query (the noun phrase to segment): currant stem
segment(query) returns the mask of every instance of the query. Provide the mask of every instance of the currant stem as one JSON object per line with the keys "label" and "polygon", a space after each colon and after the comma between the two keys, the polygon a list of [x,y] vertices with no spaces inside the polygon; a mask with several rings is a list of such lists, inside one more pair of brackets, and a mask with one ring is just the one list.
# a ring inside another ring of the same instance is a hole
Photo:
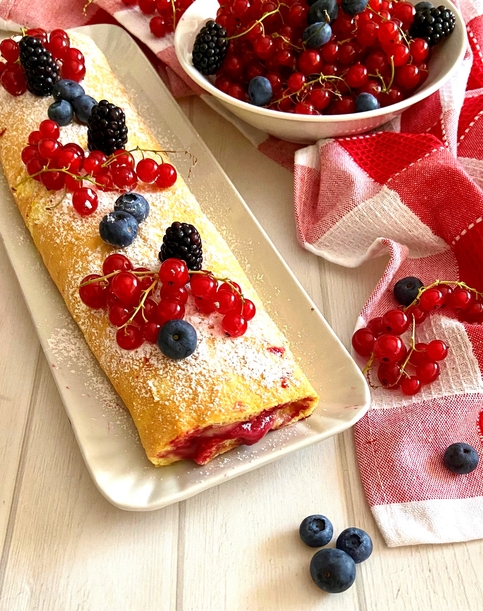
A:
{"label": "currant stem", "polygon": [[157,277],[150,286],[142,291],[142,295],[139,303],[134,310],[132,315],[130,317],[124,324],[119,327],[121,329],[126,327],[131,323],[132,323],[137,313],[141,310],[144,321],[148,323],[148,321],[144,314],[145,302],[149,294],[155,289],[158,282]]}
{"label": "currant stem", "polygon": [[483,293],[469,286],[464,282],[460,281],[448,280],[436,280],[436,281],[426,286],[420,287],[420,288],[416,297],[409,305],[403,308],[404,311],[413,306],[418,304],[421,296],[424,292],[430,289],[438,286],[442,284],[446,284],[455,285],[459,287],[470,291],[474,293],[479,297],[483,297]]}
{"label": "currant stem", "polygon": [[244,31],[226,38],[227,41],[232,40],[240,37],[245,35],[251,31],[255,26],[259,24],[263,24],[263,20],[272,15],[280,12],[280,7],[285,5],[280,3],[277,8],[264,14],[261,18],[253,23],[248,29]]}
{"label": "currant stem", "polygon": [[83,15],[86,16],[87,14],[87,10],[90,5],[95,1],[93,0],[87,0],[87,1],[82,10]]}
{"label": "currant stem", "polygon": [[[141,277],[155,274],[155,272],[148,270],[143,270],[145,271],[140,270],[134,271],[136,270],[122,270],[118,269],[106,275],[96,278],[92,278],[87,281],[81,283],[79,287],[82,287],[107,280],[112,277],[118,274],[122,271],[127,271],[137,277]],[[155,282],[158,282],[157,278]]]}

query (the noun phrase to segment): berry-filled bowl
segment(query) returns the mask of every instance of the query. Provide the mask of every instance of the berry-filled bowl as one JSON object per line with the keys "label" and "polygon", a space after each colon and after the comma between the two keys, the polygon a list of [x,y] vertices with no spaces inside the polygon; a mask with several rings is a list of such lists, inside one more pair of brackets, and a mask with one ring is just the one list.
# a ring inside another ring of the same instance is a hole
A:
{"label": "berry-filled bowl", "polygon": [[265,0],[227,0],[221,7],[218,0],[196,0],[185,12],[177,25],[174,42],[177,58],[185,71],[213,100],[250,125],[280,139],[298,143],[311,143],[323,138],[355,135],[367,132],[389,122],[408,108],[436,92],[460,67],[467,45],[466,28],[461,14],[450,0],[443,0],[431,7],[430,2],[377,0]]}

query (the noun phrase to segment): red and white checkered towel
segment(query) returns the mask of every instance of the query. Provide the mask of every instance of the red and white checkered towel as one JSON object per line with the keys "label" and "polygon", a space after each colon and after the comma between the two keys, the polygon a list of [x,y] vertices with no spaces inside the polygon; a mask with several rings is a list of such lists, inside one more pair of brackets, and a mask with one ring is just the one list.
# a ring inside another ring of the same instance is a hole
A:
{"label": "red and white checkered towel", "polygon": [[[483,56],[479,46],[483,39],[483,1],[462,0],[461,8],[468,30],[470,48],[458,73],[440,92],[409,110],[377,134],[323,141],[307,148],[277,140],[229,117],[260,150],[294,172],[296,224],[300,243],[310,251],[341,265],[356,266],[369,259],[386,253],[390,258],[384,274],[361,313],[358,327],[396,305],[391,290],[396,280],[412,274],[428,284],[436,279],[461,280],[483,292]],[[372,510],[388,546],[470,540],[483,537],[483,326],[461,323],[451,312],[431,315],[418,330],[418,341],[445,340],[451,348],[439,379],[414,397],[404,397],[397,391],[373,389],[370,411],[355,427],[356,445],[363,485]],[[0,18],[47,29],[115,19],[157,55],[175,96],[201,92],[181,70],[174,53],[172,35],[159,41],[149,31],[149,19],[136,8],[127,8],[121,0],[95,0],[100,9],[90,6],[85,19],[82,15],[83,0],[65,4],[57,0],[31,4],[30,0],[14,0],[0,3]],[[477,448],[481,458],[478,468],[468,475],[454,475],[443,467],[441,458],[447,446],[461,440]],[[207,102],[226,115],[209,96],[203,95]]]}

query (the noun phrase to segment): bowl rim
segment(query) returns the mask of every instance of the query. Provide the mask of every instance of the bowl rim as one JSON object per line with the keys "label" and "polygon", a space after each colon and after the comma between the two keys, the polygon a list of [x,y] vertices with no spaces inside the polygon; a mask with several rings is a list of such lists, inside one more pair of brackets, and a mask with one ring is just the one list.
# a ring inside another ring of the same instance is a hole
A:
{"label": "bowl rim", "polygon": [[[459,67],[465,55],[468,45],[466,26],[460,11],[451,0],[444,0],[445,5],[456,15],[456,26],[454,32],[458,32],[461,38],[458,53],[449,69],[433,83],[401,101],[375,110],[336,115],[309,115],[290,113],[256,106],[247,102],[241,101],[221,91],[204,75],[194,68],[191,59],[191,51],[185,54],[181,51],[186,47],[184,40],[187,34],[193,34],[192,28],[188,30],[186,24],[194,18],[192,17],[200,12],[200,7],[216,5],[218,0],[195,0],[188,8],[182,16],[175,31],[174,40],[174,47],[176,55],[183,69],[196,84],[222,102],[229,106],[234,106],[240,110],[267,118],[295,122],[322,124],[327,123],[341,123],[352,122],[357,119],[363,119],[383,117],[388,114],[398,114],[407,108],[427,98],[441,88]],[[216,10],[214,15],[208,15],[196,21],[198,26],[216,17]],[[420,0],[408,0],[414,4]]]}

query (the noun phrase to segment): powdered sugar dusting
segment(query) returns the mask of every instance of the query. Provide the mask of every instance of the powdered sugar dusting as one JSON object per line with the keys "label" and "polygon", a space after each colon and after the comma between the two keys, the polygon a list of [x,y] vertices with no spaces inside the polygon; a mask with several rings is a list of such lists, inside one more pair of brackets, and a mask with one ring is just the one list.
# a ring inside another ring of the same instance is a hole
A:
{"label": "powdered sugar dusting", "polygon": [[[144,444],[154,446],[156,452],[177,436],[200,427],[243,420],[265,409],[311,395],[313,391],[299,370],[283,336],[266,312],[237,260],[218,231],[203,213],[182,178],[178,177],[175,187],[163,190],[140,184],[135,191],[144,194],[150,205],[150,215],[139,227],[138,239],[122,251],[136,266],[148,267],[156,272],[159,268],[158,252],[166,229],[173,221],[186,221],[195,225],[202,236],[205,269],[209,269],[218,277],[231,279],[241,286],[246,296],[256,304],[258,312],[242,338],[230,339],[221,332],[219,315],[203,316],[195,308],[192,301],[188,301],[185,318],[197,329],[198,345],[193,355],[181,361],[174,361],[165,357],[156,346],[147,343],[132,352],[121,349],[116,342],[116,329],[109,323],[106,312],[89,310],[80,300],[78,293],[80,283],[87,274],[101,273],[103,260],[115,250],[100,239],[98,222],[113,209],[118,193],[97,191],[100,203],[95,213],[83,218],[72,207],[72,194],[48,193],[42,185],[32,180],[25,181],[17,190],[19,206],[47,267],[93,352],[115,388],[122,396],[137,425]],[[0,90],[0,107],[4,103],[8,128],[4,141],[8,141],[8,162],[4,165],[11,184],[27,176],[17,161],[26,142],[25,123],[17,129],[13,116],[29,116],[27,131],[35,129],[46,116],[49,100],[35,98],[28,93],[15,99]],[[49,340],[50,347],[63,367],[86,373],[103,409],[116,411],[119,401],[108,382],[96,380],[96,368],[89,363],[85,352],[79,348],[80,338],[69,330],[57,330]],[[121,87],[109,88],[109,100],[124,109],[129,130],[128,149],[158,150],[159,146],[136,113]],[[86,56],[87,74],[84,85],[87,92],[98,100],[103,99],[109,68],[91,42],[82,38],[79,42]],[[62,129],[61,142],[75,142],[87,150],[86,128],[77,122]],[[285,346],[284,354],[274,354],[269,347]]]}

